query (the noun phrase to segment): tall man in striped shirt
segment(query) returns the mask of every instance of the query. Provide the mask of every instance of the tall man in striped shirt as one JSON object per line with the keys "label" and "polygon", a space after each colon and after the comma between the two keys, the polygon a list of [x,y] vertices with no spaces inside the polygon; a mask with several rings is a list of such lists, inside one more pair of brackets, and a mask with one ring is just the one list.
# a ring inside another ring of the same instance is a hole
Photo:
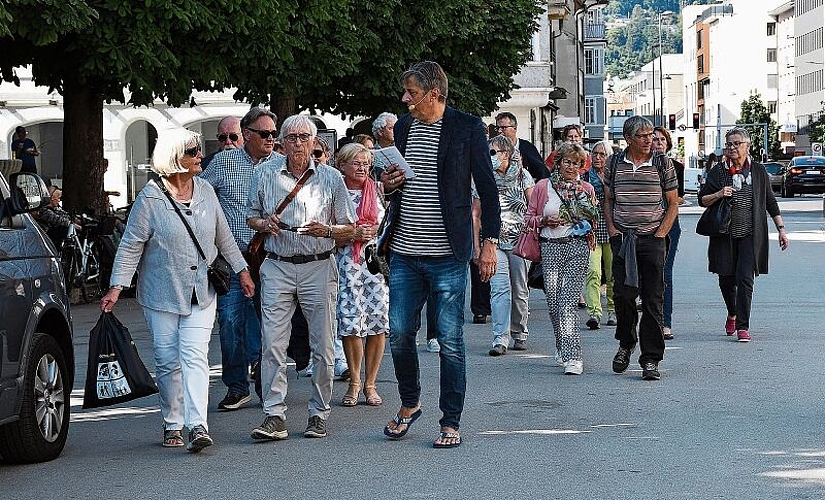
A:
{"label": "tall man in striped shirt", "polygon": [[421,413],[419,365],[415,341],[422,306],[429,299],[428,307],[434,307],[440,348],[440,434],[433,444],[434,448],[452,448],[461,444],[459,426],[466,391],[465,348],[463,334],[465,292],[469,262],[473,252],[471,212],[471,181],[475,182],[482,206],[482,248],[479,263],[482,280],[489,280],[495,273],[497,240],[500,230],[500,211],[497,191],[482,120],[446,106],[448,83],[446,74],[436,62],[424,61],[413,65],[399,78],[404,90],[402,99],[411,113],[401,116],[394,127],[395,143],[416,175],[407,180],[403,170],[394,165],[388,167],[381,178],[390,201],[389,230],[383,233],[378,245],[390,249],[390,344],[402,407],[383,430],[390,439],[401,439]]}
{"label": "tall man in striped shirt", "polygon": [[[213,186],[239,249],[244,253],[255,233],[246,223],[248,195],[253,174],[259,165],[278,155],[273,152],[275,139],[276,115],[266,108],[254,107],[239,121],[238,127],[244,138],[237,137],[240,147],[226,150],[214,157],[210,167],[200,175]],[[238,409],[251,400],[249,389],[248,375],[250,368],[258,390],[261,339],[260,324],[256,310],[256,303],[260,298],[256,285],[256,297],[250,298],[243,295],[238,277],[233,274],[229,293],[218,298],[217,312],[220,330],[222,365],[222,381],[227,387],[227,394],[217,407],[220,411],[229,411]],[[222,123],[227,124],[233,121],[224,119]]]}
{"label": "tall man in striped shirt", "polygon": [[[286,156],[277,156],[256,171],[249,194],[247,225],[255,231],[271,233],[264,244],[268,256],[260,267],[263,341],[261,368],[265,421],[251,432],[251,438],[277,440],[288,438],[285,423],[287,384],[287,351],[291,330],[290,321],[299,302],[309,325],[309,340],[314,363],[311,397],[308,405],[309,417],[304,437],[321,438],[327,435],[326,424],[330,411],[333,375],[333,323],[338,284],[337,266],[332,254],[336,237],[349,238],[354,236],[357,215],[341,173],[333,167],[317,163],[311,158],[316,142],[317,128],[307,115],[294,115],[284,121],[280,136]],[[280,214],[276,214],[277,208],[300,182],[305,182]]]}
{"label": "tall man in striped shirt", "polygon": [[[629,146],[623,151],[608,158],[604,176],[604,218],[613,254],[614,298],[617,321],[615,337],[621,343],[612,363],[613,372],[622,373],[628,368],[631,354],[638,341],[641,351],[639,359],[643,380],[660,380],[658,365],[663,358],[665,347],[663,332],[664,266],[667,250],[667,236],[678,213],[677,177],[673,165],[665,155],[652,150],[654,132],[652,123],[644,117],[632,116],[624,123],[623,134]],[[641,295],[642,313],[640,323],[635,301]]]}

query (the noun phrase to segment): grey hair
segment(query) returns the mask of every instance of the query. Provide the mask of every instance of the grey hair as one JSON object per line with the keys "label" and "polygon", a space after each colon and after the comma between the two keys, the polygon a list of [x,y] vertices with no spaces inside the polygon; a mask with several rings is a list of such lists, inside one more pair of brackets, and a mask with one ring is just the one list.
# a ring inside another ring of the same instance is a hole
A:
{"label": "grey hair", "polygon": [[383,112],[372,122],[372,136],[377,137],[378,130],[386,128],[390,120],[394,120],[397,121],[397,117],[395,114],[387,112]]}
{"label": "grey hair", "polygon": [[160,176],[165,177],[180,173],[186,173],[188,170],[181,165],[180,160],[183,158],[185,149],[190,145],[198,145],[201,137],[199,133],[187,129],[182,128],[178,129],[173,129],[161,132],[154,149],[151,170]]}
{"label": "grey hair", "polygon": [[285,136],[295,129],[304,127],[309,128],[312,137],[317,136],[317,127],[310,117],[307,115],[298,114],[300,115],[293,115],[284,120],[279,135],[279,142],[283,142]]}
{"label": "grey hair", "polygon": [[494,136],[488,140],[488,145],[498,148],[507,152],[510,158],[512,158],[514,154],[515,149],[513,144],[508,138],[501,134]]}
{"label": "grey hair", "polygon": [[438,100],[446,100],[448,93],[448,79],[446,74],[442,68],[438,63],[431,61],[423,61],[411,65],[409,69],[402,74],[400,78],[400,82],[403,87],[408,79],[411,79],[426,92],[436,88],[439,90]]}
{"label": "grey hair", "polygon": [[585,164],[588,154],[582,145],[575,143],[566,142],[561,144],[556,151],[555,162],[556,167],[560,166],[563,159],[568,156],[575,157],[578,162],[580,167]]}
{"label": "grey hair", "polygon": [[727,139],[732,135],[740,135],[746,142],[751,143],[751,138],[749,132],[745,129],[741,127],[735,127],[726,132],[725,137]]}
{"label": "grey hair", "polygon": [[609,156],[613,153],[613,146],[611,142],[607,140],[601,140],[592,144],[590,149],[591,153],[594,151],[597,146],[601,145],[603,148],[606,155]]}
{"label": "grey hair", "polygon": [[496,122],[503,119],[507,119],[510,120],[512,126],[517,126],[518,124],[516,117],[513,113],[505,111],[500,113],[495,116],[495,120]]}
{"label": "grey hair", "polygon": [[271,118],[275,124],[276,128],[278,123],[276,114],[268,109],[261,107],[252,107],[242,118],[240,122],[240,127],[242,130],[247,128],[259,118],[262,116],[267,116]]}
{"label": "grey hair", "polygon": [[624,122],[623,129],[623,136],[626,138],[635,136],[638,131],[645,129],[654,129],[653,125],[650,120],[640,115],[633,115]]}
{"label": "grey hair", "polygon": [[356,142],[346,144],[340,148],[336,155],[335,162],[336,166],[341,170],[340,165],[346,162],[352,161],[357,155],[362,153],[366,154],[368,163],[372,163],[373,159],[373,154],[370,149]]}

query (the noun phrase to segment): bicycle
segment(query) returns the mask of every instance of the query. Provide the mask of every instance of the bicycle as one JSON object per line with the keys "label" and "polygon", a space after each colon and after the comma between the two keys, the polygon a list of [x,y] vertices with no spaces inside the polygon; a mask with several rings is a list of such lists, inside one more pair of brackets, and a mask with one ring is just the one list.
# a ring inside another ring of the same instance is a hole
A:
{"label": "bicycle", "polygon": [[111,273],[111,262],[107,266],[102,260],[103,243],[102,238],[112,233],[114,229],[114,218],[105,218],[101,223],[84,214],[81,218],[81,228],[79,232],[75,229],[74,225],[70,225],[67,234],[60,251],[63,270],[68,294],[71,298],[75,289],[79,290],[80,296],[84,303],[88,303],[102,296],[108,286],[109,277]]}

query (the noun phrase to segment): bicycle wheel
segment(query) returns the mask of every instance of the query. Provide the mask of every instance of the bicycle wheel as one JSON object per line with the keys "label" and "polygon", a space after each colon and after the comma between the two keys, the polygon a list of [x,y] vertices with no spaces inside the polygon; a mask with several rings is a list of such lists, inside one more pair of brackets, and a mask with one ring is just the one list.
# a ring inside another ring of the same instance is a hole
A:
{"label": "bicycle wheel", "polygon": [[82,278],[80,270],[80,257],[79,250],[72,245],[64,245],[61,251],[61,265],[63,270],[65,287],[67,295],[72,299],[74,290],[81,287],[82,283]]}
{"label": "bicycle wheel", "polygon": [[102,297],[102,287],[99,256],[96,250],[96,246],[93,245],[87,249],[86,264],[82,274],[82,285],[81,290],[82,298],[85,303],[90,303],[98,298]]}

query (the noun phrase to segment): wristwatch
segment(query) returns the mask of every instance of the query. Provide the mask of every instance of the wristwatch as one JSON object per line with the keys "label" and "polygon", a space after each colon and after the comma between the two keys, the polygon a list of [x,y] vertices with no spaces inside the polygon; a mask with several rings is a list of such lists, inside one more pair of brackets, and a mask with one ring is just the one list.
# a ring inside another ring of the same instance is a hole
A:
{"label": "wristwatch", "polygon": [[785,229],[785,226],[783,225],[778,225],[780,226],[776,226],[777,231]]}
{"label": "wristwatch", "polygon": [[492,243],[492,244],[497,245],[499,244],[499,239],[497,238],[491,237],[487,237],[482,241],[486,241]]}

